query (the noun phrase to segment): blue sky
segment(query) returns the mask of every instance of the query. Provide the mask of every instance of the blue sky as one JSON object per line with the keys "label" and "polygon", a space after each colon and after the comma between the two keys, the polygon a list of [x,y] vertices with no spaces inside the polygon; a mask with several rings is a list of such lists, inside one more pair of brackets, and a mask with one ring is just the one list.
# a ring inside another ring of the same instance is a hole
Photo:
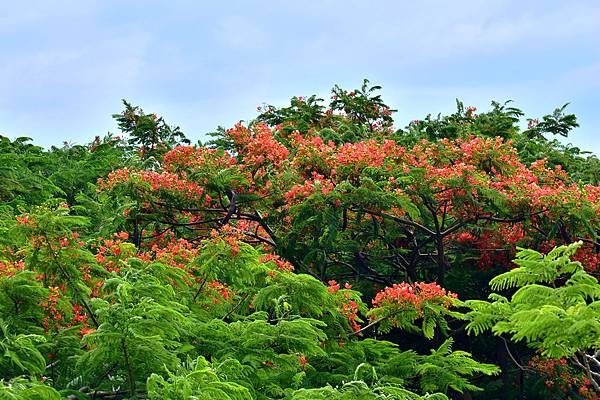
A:
{"label": "blue sky", "polygon": [[219,125],[229,126],[239,120],[255,117],[258,103],[285,105],[292,95],[319,94],[326,97],[334,84],[349,88],[357,87],[365,77],[384,87],[383,99],[399,110],[395,117],[398,127],[429,113],[452,112],[455,98],[486,110],[491,100],[512,100],[530,116],[540,116],[569,101],[569,110],[577,114],[581,125],[568,140],[600,155],[600,1],[307,1],[108,1],[51,1],[4,2],[0,22],[0,133],[9,137],[30,136],[39,144],[84,143],[109,131],[118,131],[110,115],[121,110],[120,99],[125,98],[179,126],[194,142]]}

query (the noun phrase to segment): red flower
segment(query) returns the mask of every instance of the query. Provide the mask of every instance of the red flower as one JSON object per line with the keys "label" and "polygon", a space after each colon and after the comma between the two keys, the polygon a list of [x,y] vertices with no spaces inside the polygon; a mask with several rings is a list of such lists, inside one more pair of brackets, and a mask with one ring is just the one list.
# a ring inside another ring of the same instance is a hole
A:
{"label": "red flower", "polygon": [[340,290],[340,285],[335,282],[337,281],[333,280],[331,280],[328,282],[329,286],[328,291],[331,293],[335,293]]}

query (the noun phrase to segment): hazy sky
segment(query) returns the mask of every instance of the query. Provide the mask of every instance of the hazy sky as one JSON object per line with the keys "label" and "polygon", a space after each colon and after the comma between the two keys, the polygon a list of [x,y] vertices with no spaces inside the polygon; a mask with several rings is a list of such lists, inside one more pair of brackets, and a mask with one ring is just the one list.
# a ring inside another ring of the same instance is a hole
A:
{"label": "hazy sky", "polygon": [[326,97],[334,83],[349,88],[357,87],[365,77],[384,87],[383,99],[397,110],[396,123],[399,127],[428,113],[452,112],[457,99],[486,110],[491,100],[512,100],[530,116],[540,116],[569,101],[569,110],[577,114],[581,125],[569,140],[600,155],[600,1],[348,1],[118,1],[0,1],[0,133],[10,137],[31,136],[41,145],[88,142],[95,136],[118,131],[110,115],[121,110],[120,99],[125,98],[149,111],[161,113],[169,123],[176,124],[194,141],[219,125],[230,126],[238,120],[254,118],[258,103],[285,104],[292,95],[319,94]]}

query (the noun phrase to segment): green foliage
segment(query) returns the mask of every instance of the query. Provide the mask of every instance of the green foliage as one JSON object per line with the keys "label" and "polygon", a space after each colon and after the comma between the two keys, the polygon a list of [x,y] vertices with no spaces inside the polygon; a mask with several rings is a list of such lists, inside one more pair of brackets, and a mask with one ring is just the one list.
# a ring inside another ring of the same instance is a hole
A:
{"label": "green foliage", "polygon": [[[302,131],[306,131],[320,122],[325,115],[324,110],[325,107],[321,104],[323,100],[314,95],[307,98],[303,98],[294,96],[290,102],[290,107],[277,108],[270,105],[264,106],[264,112],[257,117],[256,121],[266,123],[271,126],[281,124],[292,121],[297,124],[297,128]],[[259,111],[263,110],[262,106]]]}
{"label": "green foliage", "polygon": [[5,400],[59,400],[63,398],[58,391],[38,381],[23,379],[25,378],[16,378],[8,382],[2,382],[0,385],[0,399]]}
{"label": "green foliage", "polygon": [[[292,97],[289,107],[278,108],[269,104],[259,108],[262,112],[252,123],[262,123],[272,126],[281,126],[280,139],[285,142],[294,131],[305,133],[309,131],[315,131],[326,142],[331,141],[336,144],[356,142],[362,139],[377,136],[376,131],[380,129],[391,129],[393,122],[391,115],[396,111],[385,104],[378,92],[382,87],[375,85],[371,86],[366,78],[361,87],[351,91],[346,90],[336,85],[332,90],[331,100],[327,111],[323,104],[324,100],[314,95],[307,97]],[[227,149],[231,148],[231,143],[224,139],[222,130],[211,134],[218,138],[211,143]]]}
{"label": "green foliage", "polygon": [[80,365],[89,371],[96,371],[100,375],[106,365],[113,365],[113,369],[126,371],[130,395],[134,394],[139,381],[164,367],[172,369],[179,365],[177,354],[183,345],[179,340],[184,331],[187,321],[184,315],[185,307],[176,301],[175,292],[171,286],[164,285],[164,281],[170,279],[171,268],[157,263],[146,265],[136,259],[130,259],[125,276],[109,278],[104,285],[112,294],[105,299],[94,299],[90,305],[97,316],[99,325],[95,331],[85,336],[85,343],[91,348],[79,361]]}
{"label": "green foliage", "polygon": [[190,142],[181,131],[179,127],[172,127],[167,124],[162,117],[158,118],[156,114],[145,114],[139,106],[133,106],[125,100],[122,101],[125,109],[122,113],[112,115],[117,122],[120,129],[129,136],[128,144],[139,147],[144,159],[151,157],[158,157],[172,147],[180,143],[184,143],[189,144]]}
{"label": "green foliage", "polygon": [[44,337],[40,335],[29,335],[21,334],[15,335],[10,333],[8,324],[0,319],[0,353],[4,355],[0,360],[0,368],[2,369],[4,378],[8,378],[23,374],[37,375],[44,371],[46,366],[45,360],[38,348],[40,343],[45,341]]}
{"label": "green foliage", "polygon": [[148,389],[148,398],[159,400],[163,399],[184,400],[209,400],[213,399],[234,400],[252,400],[253,398],[248,388],[233,382],[221,379],[227,377],[225,373],[220,368],[223,364],[215,368],[202,357],[188,363],[188,368],[182,368],[175,374],[170,372],[167,381],[161,375],[153,374],[149,377],[147,385]]}
{"label": "green foliage", "polygon": [[558,359],[564,357],[573,360],[576,365],[585,368],[590,379],[594,380],[594,361],[590,367],[589,360],[582,363],[579,358],[594,360],[600,348],[600,286],[594,277],[585,272],[581,264],[570,259],[582,243],[578,242],[570,245],[557,247],[545,255],[532,250],[521,250],[514,261],[519,267],[493,278],[490,284],[495,290],[509,288],[519,288],[508,298],[496,294],[490,295],[491,302],[481,301],[466,301],[467,305],[473,310],[466,315],[471,320],[466,330],[478,335],[490,329],[495,335],[506,335],[517,341],[523,341],[546,357]]}
{"label": "green foliage", "polygon": [[483,390],[474,385],[469,383],[468,378],[478,374],[493,375],[497,374],[501,371],[495,365],[478,363],[471,358],[471,354],[463,351],[452,351],[453,339],[447,339],[439,348],[431,351],[431,355],[422,357],[416,368],[416,372],[421,378],[420,384],[423,391],[427,392],[438,390],[445,392],[450,388],[461,393],[466,390],[471,391]]}
{"label": "green foliage", "polygon": [[[32,319],[42,320],[42,316],[38,304],[48,298],[49,290],[43,286],[43,284],[37,280],[34,272],[26,270],[15,271],[15,274],[10,276],[4,276],[0,278],[0,318],[12,326],[19,329],[27,329]],[[5,264],[9,263],[5,260]]]}
{"label": "green foliage", "polygon": [[413,120],[399,138],[404,143],[408,144],[424,138],[429,140],[452,139],[463,136],[473,134],[490,137],[510,138],[517,134],[518,130],[516,125],[524,113],[517,108],[510,106],[511,101],[507,101],[502,104],[492,100],[490,111],[475,115],[476,108],[471,107],[465,108],[464,104],[457,99],[457,111],[451,115],[443,116],[439,114],[434,118],[430,113],[423,120]]}
{"label": "green foliage", "polygon": [[[382,101],[380,87],[366,81],[352,92],[335,85],[329,105],[317,96],[293,97],[288,107],[265,106],[249,125],[216,132],[209,148],[177,146],[190,143],[179,129],[125,101],[123,113],[113,115],[126,138],[110,134],[85,145],[65,145],[44,150],[24,138],[0,141],[0,399],[118,398],[179,399],[410,399],[489,398],[492,389],[509,394],[516,376],[485,332],[502,337],[512,360],[532,379],[526,363],[534,352],[563,361],[598,386],[600,292],[593,266],[597,257],[597,189],[586,185],[600,182],[599,158],[545,136],[566,136],[578,125],[574,115],[566,113],[566,105],[520,129],[523,112],[509,103],[492,102],[491,110],[479,113],[457,101],[456,113],[415,120],[404,129],[393,129],[393,110]],[[567,244],[544,254],[535,250],[518,250],[515,269],[505,272],[516,242],[537,250],[554,242]],[[528,197],[536,185],[549,189],[535,204]],[[497,366],[476,360],[501,363],[504,374],[490,384],[489,377],[499,373]],[[433,280],[470,300],[461,302]],[[465,319],[467,332],[480,336],[476,343],[464,338]],[[398,285],[415,291],[392,294]],[[518,356],[510,353],[510,346],[521,346]],[[586,244],[568,244],[585,235]],[[483,283],[499,272],[486,288]],[[254,153],[245,152],[251,141]]]}
{"label": "green foliage", "polygon": [[584,272],[581,264],[570,259],[578,248],[580,247],[581,243],[575,243],[568,246],[562,246],[555,248],[545,255],[530,249],[521,249],[516,258],[513,262],[520,267],[497,276],[490,281],[490,285],[493,290],[501,290],[514,287],[521,287],[535,283],[551,283],[555,281],[564,274],[569,274],[573,275],[577,272]]}
{"label": "green foliage", "polygon": [[[168,257],[156,245],[150,253],[140,249],[136,258],[134,245],[115,239],[80,241],[75,232],[89,224],[86,218],[70,215],[70,208],[60,207],[38,207],[22,218],[9,232],[12,241],[21,245],[19,254],[10,254],[2,266],[8,273],[1,275],[0,308],[7,321],[1,343],[5,353],[4,378],[9,379],[24,373],[30,376],[51,375],[53,384],[66,394],[86,398],[80,388],[89,387],[104,393],[112,393],[115,386],[129,396],[188,398],[279,399],[308,395],[301,390],[323,388],[331,381],[341,386],[336,390],[345,397],[357,391],[343,382],[368,381],[364,395],[404,398],[420,398],[421,384],[428,374],[417,369],[418,364],[433,365],[446,355],[428,363],[430,356],[419,356],[415,353],[399,353],[396,346],[372,339],[364,340],[352,333],[348,312],[366,314],[367,310],[358,291],[334,286],[328,287],[312,276],[294,273],[279,258],[268,258],[260,249],[223,234],[206,240],[187,258],[177,251]],[[462,386],[477,368],[449,373],[458,383],[428,383],[427,390],[445,392]],[[395,367],[386,369],[387,361],[393,358]],[[40,333],[36,335],[22,333],[32,330]],[[446,370],[454,368],[449,358]],[[354,315],[352,321],[360,321],[360,316]]]}
{"label": "green foliage", "polygon": [[18,206],[39,204],[56,194],[60,195],[64,192],[50,180],[46,172],[51,162],[44,152],[42,148],[28,143],[32,139],[23,137],[18,138],[11,142],[8,138],[0,135],[0,205],[6,204],[14,207]]}
{"label": "green foliage", "polygon": [[358,124],[365,124],[371,132],[378,124],[380,128],[390,127],[393,121],[390,115],[397,110],[391,110],[382,100],[380,94],[373,94],[381,89],[381,86],[369,86],[369,80],[365,78],[361,87],[350,92],[336,85],[332,91],[333,94],[330,106],[332,110],[340,110],[354,122]]}
{"label": "green foliage", "polygon": [[431,394],[426,394],[422,396],[416,394],[400,387],[392,385],[376,385],[372,387],[361,381],[353,381],[345,384],[340,388],[335,388],[331,386],[317,389],[301,389],[291,395],[288,399],[293,400],[315,400],[319,399],[350,400],[356,399],[375,400],[385,399],[396,400],[448,400],[447,396],[441,393]]}
{"label": "green foliage", "polygon": [[523,133],[529,138],[546,138],[542,135],[546,133],[567,137],[571,130],[579,126],[576,116],[573,114],[565,114],[565,110],[570,103],[566,103],[562,107],[556,108],[552,114],[542,117],[542,121],[540,121],[529,119],[531,127]]}
{"label": "green foliage", "polygon": [[103,138],[96,137],[94,141],[88,145],[66,145],[61,148],[52,147],[46,156],[52,164],[48,170],[49,180],[63,191],[66,200],[71,206],[79,203],[77,197],[81,195],[92,196],[96,191],[96,183],[99,177],[103,177],[113,170],[127,165],[131,162],[125,148],[124,141],[109,135]]}
{"label": "green foliage", "polygon": [[327,290],[320,281],[311,276],[304,274],[280,274],[274,280],[273,284],[267,286],[258,292],[255,298],[254,303],[258,310],[274,310],[278,318],[282,318],[291,315],[306,315],[316,317],[321,317],[326,310],[331,309],[332,303],[332,299]]}

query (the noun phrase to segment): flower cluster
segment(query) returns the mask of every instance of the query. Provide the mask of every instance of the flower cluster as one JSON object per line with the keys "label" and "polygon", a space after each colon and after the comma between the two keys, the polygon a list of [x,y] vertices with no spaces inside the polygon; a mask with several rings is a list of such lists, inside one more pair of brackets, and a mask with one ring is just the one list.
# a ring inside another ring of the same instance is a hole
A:
{"label": "flower cluster", "polygon": [[25,214],[24,216],[16,216],[17,223],[20,225],[25,225],[33,227],[35,227],[35,220],[29,215]]}
{"label": "flower cluster", "polygon": [[[415,310],[417,317],[422,316],[423,309],[429,305],[434,304],[439,305],[447,309],[452,306],[453,302],[457,295],[444,289],[435,283],[429,283],[419,282],[412,284],[404,282],[386,288],[378,293],[372,301],[374,309],[383,308],[391,308],[405,310]],[[373,313],[371,317],[375,319],[377,313]]]}
{"label": "flower cluster", "polygon": [[224,284],[217,281],[212,281],[206,284],[209,293],[208,296],[212,298],[214,305],[222,301],[229,301],[231,294],[230,289]]}
{"label": "flower cluster", "polygon": [[352,287],[349,283],[344,283],[344,289],[334,280],[330,280],[328,283],[328,290],[334,297],[337,308],[341,315],[346,318],[353,332],[358,332],[362,328],[359,324],[360,320],[358,316],[360,310],[357,297],[357,293],[351,291]]}
{"label": "flower cluster", "polygon": [[274,262],[277,270],[285,272],[290,272],[294,270],[293,265],[289,262],[285,260],[278,255],[269,253],[264,255],[259,258],[261,262],[266,264],[272,261]]}
{"label": "flower cluster", "polygon": [[52,329],[59,329],[63,324],[65,319],[64,310],[61,309],[60,300],[63,294],[60,288],[55,286],[48,287],[50,293],[47,300],[40,302],[39,306],[43,307],[45,315],[43,319],[43,325],[46,332]]}
{"label": "flower cluster", "polygon": [[546,386],[550,389],[562,392],[565,394],[572,395],[579,394],[583,399],[590,400],[596,400],[600,394],[595,391],[589,379],[581,372],[570,366],[565,358],[557,359],[546,358],[539,356],[535,356],[529,362],[529,367],[537,371],[541,374],[546,377]]}
{"label": "flower cluster", "polygon": [[0,279],[5,278],[9,278],[15,275],[19,271],[23,270],[25,268],[25,264],[23,260],[15,261],[3,260],[5,261],[0,261]]}
{"label": "flower cluster", "polygon": [[332,170],[333,162],[332,155],[335,150],[335,146],[332,141],[326,142],[319,136],[307,135],[302,135],[297,132],[292,141],[294,152],[292,160],[293,167],[304,177],[310,177],[313,172],[324,174],[333,174],[336,170]]}
{"label": "flower cluster", "polygon": [[478,254],[477,267],[481,270],[487,270],[495,265],[507,267],[511,265],[511,260],[514,258],[516,246],[523,246],[528,237],[526,230],[522,223],[514,223],[512,224],[494,224],[480,230],[477,233],[469,231],[459,232],[448,237],[448,241],[457,243],[462,246],[469,247]]}
{"label": "flower cluster", "polygon": [[244,163],[255,168],[270,164],[277,168],[286,160],[290,154],[289,150],[274,138],[270,129],[265,125],[259,124],[254,127],[255,132],[249,139],[246,145],[244,156]]}
{"label": "flower cluster", "polygon": [[597,274],[600,267],[600,255],[593,246],[589,245],[580,247],[577,251],[571,258],[575,261],[579,261],[583,265],[587,272],[593,274]]}
{"label": "flower cluster", "polygon": [[141,252],[138,256],[141,259],[145,261],[157,261],[170,266],[182,269],[185,269],[198,254],[199,249],[187,240],[171,238],[170,240],[166,241],[161,245],[153,244],[148,251]]}
{"label": "flower cluster", "polygon": [[[315,194],[334,194],[320,206],[332,205],[339,209],[344,204],[344,226],[346,230],[361,229],[361,225],[347,215],[356,209],[369,208],[370,197],[352,198],[353,190],[374,193],[371,211],[404,218],[408,209],[398,205],[409,201],[422,210],[427,209],[427,217],[415,218],[416,223],[429,225],[429,208],[433,206],[438,218],[447,220],[447,226],[465,226],[446,239],[448,252],[454,244],[472,248],[479,255],[478,268],[486,269],[493,265],[509,265],[516,246],[536,244],[551,238],[540,238],[546,231],[558,236],[550,227],[560,218],[580,220],[568,228],[580,235],[588,235],[585,225],[600,224],[600,186],[575,184],[560,166],[549,166],[547,161],[540,160],[527,165],[520,160],[517,150],[511,141],[498,137],[463,136],[435,141],[423,140],[408,148],[377,134],[361,141],[337,144],[327,138],[330,133],[321,126],[299,127],[288,121],[272,128],[260,123],[247,127],[240,123],[224,133],[232,145],[230,152],[203,147],[178,146],[165,155],[162,171],[116,170],[98,184],[102,190],[125,184],[133,184],[135,196],[139,196],[142,214],[152,214],[166,203],[179,209],[173,224],[194,224],[194,234],[204,238],[210,237],[212,229],[218,229],[229,235],[235,231],[238,240],[250,242],[262,241],[261,227],[245,229],[235,224],[248,216],[234,215],[227,226],[221,228],[217,213],[226,214],[225,189],[234,191],[239,198],[253,198],[238,206],[238,210],[254,212],[253,207],[274,220],[273,226],[287,230],[294,217],[287,211]],[[596,253],[590,251],[583,259],[588,266],[597,262]],[[468,108],[466,118],[474,118],[474,108]],[[232,241],[232,249],[235,254],[239,247]],[[327,127],[340,134],[339,127]],[[400,248],[412,245],[399,243]],[[429,232],[437,228],[428,225]]]}
{"label": "flower cluster", "polygon": [[206,147],[183,146],[179,146],[166,153],[163,160],[163,169],[169,172],[184,174],[188,172],[192,172],[205,169],[209,167],[216,170],[231,167],[237,164],[237,160],[226,152],[206,148]]}
{"label": "flower cluster", "polygon": [[91,245],[91,247],[96,249],[95,261],[103,267],[109,272],[119,272],[124,265],[124,261],[135,254],[135,249],[132,244],[125,243],[129,236],[127,232],[120,232],[118,233],[114,233],[112,238],[99,238],[97,242]]}
{"label": "flower cluster", "polygon": [[94,331],[96,329],[88,327],[88,315],[82,312],[84,308],[76,303],[72,308],[73,315],[71,325],[74,326],[80,324],[82,327],[80,331],[81,336],[85,335]]}
{"label": "flower cluster", "polygon": [[263,124],[256,124],[249,129],[239,122],[235,127],[226,131],[225,135],[233,140],[240,155],[243,159],[244,164],[254,171],[263,166],[270,165],[276,167],[280,167],[283,162],[288,159],[290,152],[287,148],[274,138],[272,130],[267,126]]}
{"label": "flower cluster", "polygon": [[166,192],[187,200],[198,200],[203,199],[204,188],[197,183],[189,181],[181,177],[177,174],[166,171],[160,172],[147,170],[139,171],[134,171],[124,168],[110,173],[106,180],[98,179],[99,190],[109,190],[119,185],[127,183],[133,183],[143,191],[148,185],[153,192]]}
{"label": "flower cluster", "polygon": [[334,185],[331,181],[326,179],[323,175],[313,172],[312,177],[313,179],[306,180],[303,184],[299,184],[292,187],[285,195],[285,197],[289,206],[294,201],[300,201],[310,196],[315,193],[327,194],[334,189]]}
{"label": "flower cluster", "polygon": [[[586,271],[591,274],[597,276],[600,266],[600,253],[596,251],[596,246],[590,243],[585,243],[571,256],[571,260],[580,262]],[[559,245],[556,240],[550,240],[543,242],[540,246],[540,251],[546,253],[550,251],[555,247]]]}
{"label": "flower cluster", "polygon": [[334,157],[336,169],[341,173],[346,170],[349,174],[361,172],[365,167],[382,167],[386,161],[392,161],[397,163],[402,160],[405,150],[402,146],[398,146],[393,140],[385,140],[381,143],[374,140],[354,143],[347,143],[339,147]]}
{"label": "flower cluster", "polygon": [[244,232],[243,227],[239,227],[229,224],[224,226],[219,230],[214,229],[211,231],[210,240],[215,243],[223,242],[230,247],[231,255],[235,256],[241,252],[240,245],[243,240],[244,236]]}

